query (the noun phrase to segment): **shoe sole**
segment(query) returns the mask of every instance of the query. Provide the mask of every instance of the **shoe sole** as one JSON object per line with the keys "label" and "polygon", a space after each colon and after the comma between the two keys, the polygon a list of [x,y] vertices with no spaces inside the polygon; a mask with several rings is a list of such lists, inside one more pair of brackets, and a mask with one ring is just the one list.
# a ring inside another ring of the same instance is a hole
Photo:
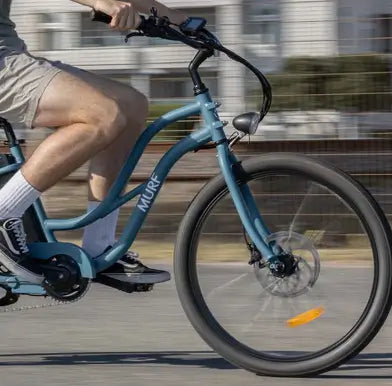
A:
{"label": "shoe sole", "polygon": [[21,278],[31,283],[36,284],[40,284],[44,281],[44,276],[42,275],[38,275],[30,271],[16,263],[16,262],[6,255],[4,251],[0,248],[0,263],[5,266],[5,267],[19,278]]}
{"label": "shoe sole", "polygon": [[120,291],[128,293],[141,292],[150,292],[153,288],[155,284],[143,284],[131,283],[117,280],[107,276],[101,275],[96,277],[93,281],[94,282],[113,288]]}
{"label": "shoe sole", "polygon": [[131,274],[121,273],[119,274],[113,273],[97,274],[100,276],[104,276],[109,277],[116,280],[128,283],[143,284],[153,284],[165,282],[171,279],[170,273],[166,272],[165,273],[155,274]]}

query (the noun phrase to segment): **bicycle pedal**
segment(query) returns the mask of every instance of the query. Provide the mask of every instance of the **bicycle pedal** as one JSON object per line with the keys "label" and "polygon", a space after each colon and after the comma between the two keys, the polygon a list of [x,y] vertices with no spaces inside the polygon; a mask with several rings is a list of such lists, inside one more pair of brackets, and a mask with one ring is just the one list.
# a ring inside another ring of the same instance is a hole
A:
{"label": "bicycle pedal", "polygon": [[0,307],[4,307],[10,305],[11,305],[17,302],[19,298],[19,295],[17,294],[12,293],[11,291],[7,290],[6,294],[1,298],[0,299]]}
{"label": "bicycle pedal", "polygon": [[104,275],[99,275],[92,281],[105,285],[109,287],[114,288],[127,293],[140,292],[149,292],[153,290],[154,284],[137,283],[132,283],[115,279],[111,277]]}

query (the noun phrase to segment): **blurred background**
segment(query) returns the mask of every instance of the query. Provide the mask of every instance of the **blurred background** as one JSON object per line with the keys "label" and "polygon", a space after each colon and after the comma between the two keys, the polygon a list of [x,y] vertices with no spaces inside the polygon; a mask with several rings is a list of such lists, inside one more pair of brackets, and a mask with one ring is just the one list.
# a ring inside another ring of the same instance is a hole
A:
{"label": "blurred background", "polygon": [[[297,151],[325,159],[351,173],[369,188],[382,205],[387,214],[391,214],[392,174],[392,2],[388,0],[207,0],[194,1],[162,0],[166,5],[184,10],[188,15],[206,17],[210,29],[217,34],[225,45],[249,60],[266,74],[273,87],[273,101],[271,111],[253,137],[244,139],[236,148],[242,158],[270,151]],[[122,34],[111,30],[105,24],[90,22],[90,10],[71,1],[57,0],[43,3],[37,0],[13,0],[12,16],[18,31],[32,53],[49,59],[62,61],[133,86],[148,96],[151,102],[149,121],[193,98],[192,86],[186,68],[194,53],[191,48],[159,39],[136,38],[125,44]],[[143,229],[136,246],[150,257],[169,256],[178,225],[189,202],[204,183],[218,171],[214,151],[187,155],[174,169]],[[222,103],[221,118],[230,122],[235,115],[259,108],[261,95],[257,80],[242,67],[223,56],[210,58],[203,68],[204,80],[214,97]],[[86,206],[86,170],[85,166],[45,193],[44,203],[51,217],[63,217],[81,214]],[[148,177],[153,166],[170,145],[200,125],[199,116],[174,124],[158,135],[148,149],[130,182],[130,186]],[[44,137],[52,132],[48,129],[27,130],[18,126],[19,137],[26,138],[26,154],[30,153]],[[160,240],[159,253],[147,248],[152,237]],[[134,204],[127,204],[121,211],[121,227]],[[81,232],[76,231],[59,236],[78,242]]]}

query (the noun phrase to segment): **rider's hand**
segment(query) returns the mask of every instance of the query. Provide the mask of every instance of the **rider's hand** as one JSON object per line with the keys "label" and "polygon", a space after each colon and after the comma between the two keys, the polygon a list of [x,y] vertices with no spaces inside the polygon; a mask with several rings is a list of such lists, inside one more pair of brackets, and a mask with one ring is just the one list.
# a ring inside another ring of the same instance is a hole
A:
{"label": "rider's hand", "polygon": [[110,27],[117,30],[129,30],[136,29],[140,25],[141,21],[139,14],[136,10],[132,3],[125,2],[114,0],[96,0],[94,4],[94,10],[103,12],[108,15],[112,16],[112,20],[110,24]]}

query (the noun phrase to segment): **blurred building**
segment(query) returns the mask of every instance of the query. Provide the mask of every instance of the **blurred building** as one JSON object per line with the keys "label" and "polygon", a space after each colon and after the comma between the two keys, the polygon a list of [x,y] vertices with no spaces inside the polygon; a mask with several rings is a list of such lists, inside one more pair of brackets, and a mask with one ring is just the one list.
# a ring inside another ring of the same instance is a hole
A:
{"label": "blurred building", "polygon": [[[392,2],[388,0],[282,0],[203,0],[197,1],[161,0],[168,6],[184,9],[188,15],[204,16],[208,21],[210,27],[228,47],[245,56],[264,71],[271,74],[279,72],[288,58],[301,56],[331,57],[344,54],[377,53],[390,54],[392,50]],[[135,38],[127,46],[123,41],[123,36],[100,23],[91,22],[89,8],[64,0],[52,0],[44,3],[38,0],[13,0],[12,16],[17,25],[17,29],[33,53],[55,60],[59,60],[92,71],[108,75],[115,79],[131,84],[150,97],[153,103],[166,104],[178,103],[192,97],[192,85],[187,75],[187,66],[194,53],[191,48],[159,39]],[[223,116],[231,117],[249,107],[254,108],[247,98],[256,86],[253,78],[240,66],[224,57],[213,57],[204,65],[203,71],[207,84],[213,95],[224,102]],[[278,134],[282,124],[278,114],[271,114],[269,130]],[[340,117],[332,112],[327,116],[332,128],[340,124]],[[313,112],[310,120],[320,125],[320,116]],[[294,121],[309,121],[301,117],[292,117]]]}

